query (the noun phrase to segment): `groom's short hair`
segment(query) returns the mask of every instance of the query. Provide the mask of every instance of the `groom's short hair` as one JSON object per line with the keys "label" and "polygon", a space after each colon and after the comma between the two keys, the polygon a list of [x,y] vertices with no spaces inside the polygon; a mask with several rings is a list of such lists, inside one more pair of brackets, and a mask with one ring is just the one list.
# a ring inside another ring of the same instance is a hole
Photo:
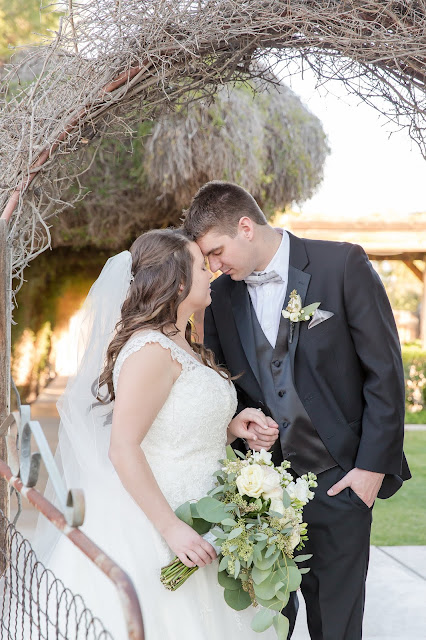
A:
{"label": "groom's short hair", "polygon": [[190,206],[185,213],[183,226],[187,235],[194,240],[203,236],[211,230],[216,229],[233,238],[237,233],[238,223],[242,216],[246,216],[253,220],[256,224],[263,225],[267,224],[265,216],[252,195],[240,186],[233,183],[221,181],[212,181],[203,185],[194,197]]}

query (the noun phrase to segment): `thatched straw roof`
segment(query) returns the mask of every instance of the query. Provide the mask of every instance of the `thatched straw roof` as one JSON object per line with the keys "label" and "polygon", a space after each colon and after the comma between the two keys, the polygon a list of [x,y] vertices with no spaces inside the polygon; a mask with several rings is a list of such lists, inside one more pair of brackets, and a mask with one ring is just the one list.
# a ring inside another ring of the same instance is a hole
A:
{"label": "thatched straw roof", "polygon": [[291,90],[281,85],[264,88],[240,84],[233,89],[221,87],[213,102],[197,101],[148,125],[141,125],[134,138],[120,141],[110,139],[103,142],[83,183],[91,191],[76,207],[61,215],[53,229],[54,245],[121,247],[142,230],[176,224],[196,191],[204,182],[214,179],[224,179],[239,183],[250,191],[267,213],[284,208],[294,201],[300,203],[311,196],[322,178],[323,166],[328,150],[326,138],[320,122],[301,102]]}

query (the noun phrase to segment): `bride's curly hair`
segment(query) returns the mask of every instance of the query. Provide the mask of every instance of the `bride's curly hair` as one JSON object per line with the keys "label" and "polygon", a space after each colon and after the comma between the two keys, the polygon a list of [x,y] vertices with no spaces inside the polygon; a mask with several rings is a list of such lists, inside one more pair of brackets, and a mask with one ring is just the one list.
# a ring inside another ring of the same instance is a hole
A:
{"label": "bride's curly hair", "polygon": [[[151,230],[138,237],[131,247],[133,279],[127,297],[122,306],[120,319],[115,328],[115,334],[107,349],[105,367],[99,379],[99,389],[106,385],[109,393],[102,397],[98,391],[97,399],[104,404],[116,399],[113,384],[113,371],[116,360],[122,348],[135,332],[147,328],[158,330],[170,337],[178,333],[177,329],[166,332],[165,326],[176,327],[178,306],[189,294],[192,284],[193,258],[189,250],[190,241],[180,230],[174,229]],[[199,356],[204,364],[212,368],[225,378],[231,379],[229,372],[215,363],[213,352],[194,340],[192,324],[188,322],[185,333],[185,337],[188,343]]]}

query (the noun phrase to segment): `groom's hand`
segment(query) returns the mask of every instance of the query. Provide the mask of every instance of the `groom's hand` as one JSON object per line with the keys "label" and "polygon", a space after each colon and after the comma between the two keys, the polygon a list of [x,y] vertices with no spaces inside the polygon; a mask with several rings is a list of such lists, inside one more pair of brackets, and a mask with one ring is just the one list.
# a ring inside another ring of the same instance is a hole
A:
{"label": "groom's hand", "polygon": [[350,487],[367,506],[371,508],[376,498],[382,484],[384,474],[369,471],[357,468],[354,468],[349,472],[337,483],[330,488],[327,493],[330,497],[337,494],[347,487]]}
{"label": "groom's hand", "polygon": [[245,437],[250,449],[257,451],[264,449],[267,451],[272,447],[279,436],[279,428],[277,423],[271,418],[265,415],[264,417],[267,427],[261,426],[255,422],[250,422],[247,426],[247,434]]}

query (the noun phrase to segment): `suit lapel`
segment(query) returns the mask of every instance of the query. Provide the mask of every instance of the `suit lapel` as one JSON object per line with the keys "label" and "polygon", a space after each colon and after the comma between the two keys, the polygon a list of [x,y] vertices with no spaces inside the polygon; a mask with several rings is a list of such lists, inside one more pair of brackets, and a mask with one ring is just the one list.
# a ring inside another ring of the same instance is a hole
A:
{"label": "suit lapel", "polygon": [[[312,275],[303,271],[309,262],[304,242],[289,232],[290,244],[289,269],[287,292],[284,307],[288,305],[291,291],[295,289],[301,298],[302,306],[305,304],[305,300],[309,284]],[[294,381],[294,365],[295,355],[298,343],[300,331],[300,322],[296,322],[294,326],[293,341],[288,345],[291,364],[291,368]],[[289,322],[289,320],[284,321]]]}
{"label": "suit lapel", "polygon": [[[255,388],[257,397],[264,397],[259,384],[259,376],[249,296],[246,284],[242,281],[236,281],[231,292],[231,305],[238,333],[250,370],[246,372]],[[304,304],[311,276],[303,271],[309,262],[304,242],[292,234],[288,233],[290,241],[289,268],[288,282],[284,308],[287,306],[291,290],[296,289]],[[289,353],[291,361],[291,369],[294,377],[294,364],[295,354],[299,337],[300,323],[295,323],[293,341],[289,345]],[[282,317],[281,322],[285,321]]]}
{"label": "suit lapel", "polygon": [[234,283],[231,295],[231,305],[237,329],[244,352],[251,370],[247,372],[255,385],[257,389],[257,395],[263,396],[259,384],[259,373],[256,352],[249,296],[246,285],[242,280]]}

